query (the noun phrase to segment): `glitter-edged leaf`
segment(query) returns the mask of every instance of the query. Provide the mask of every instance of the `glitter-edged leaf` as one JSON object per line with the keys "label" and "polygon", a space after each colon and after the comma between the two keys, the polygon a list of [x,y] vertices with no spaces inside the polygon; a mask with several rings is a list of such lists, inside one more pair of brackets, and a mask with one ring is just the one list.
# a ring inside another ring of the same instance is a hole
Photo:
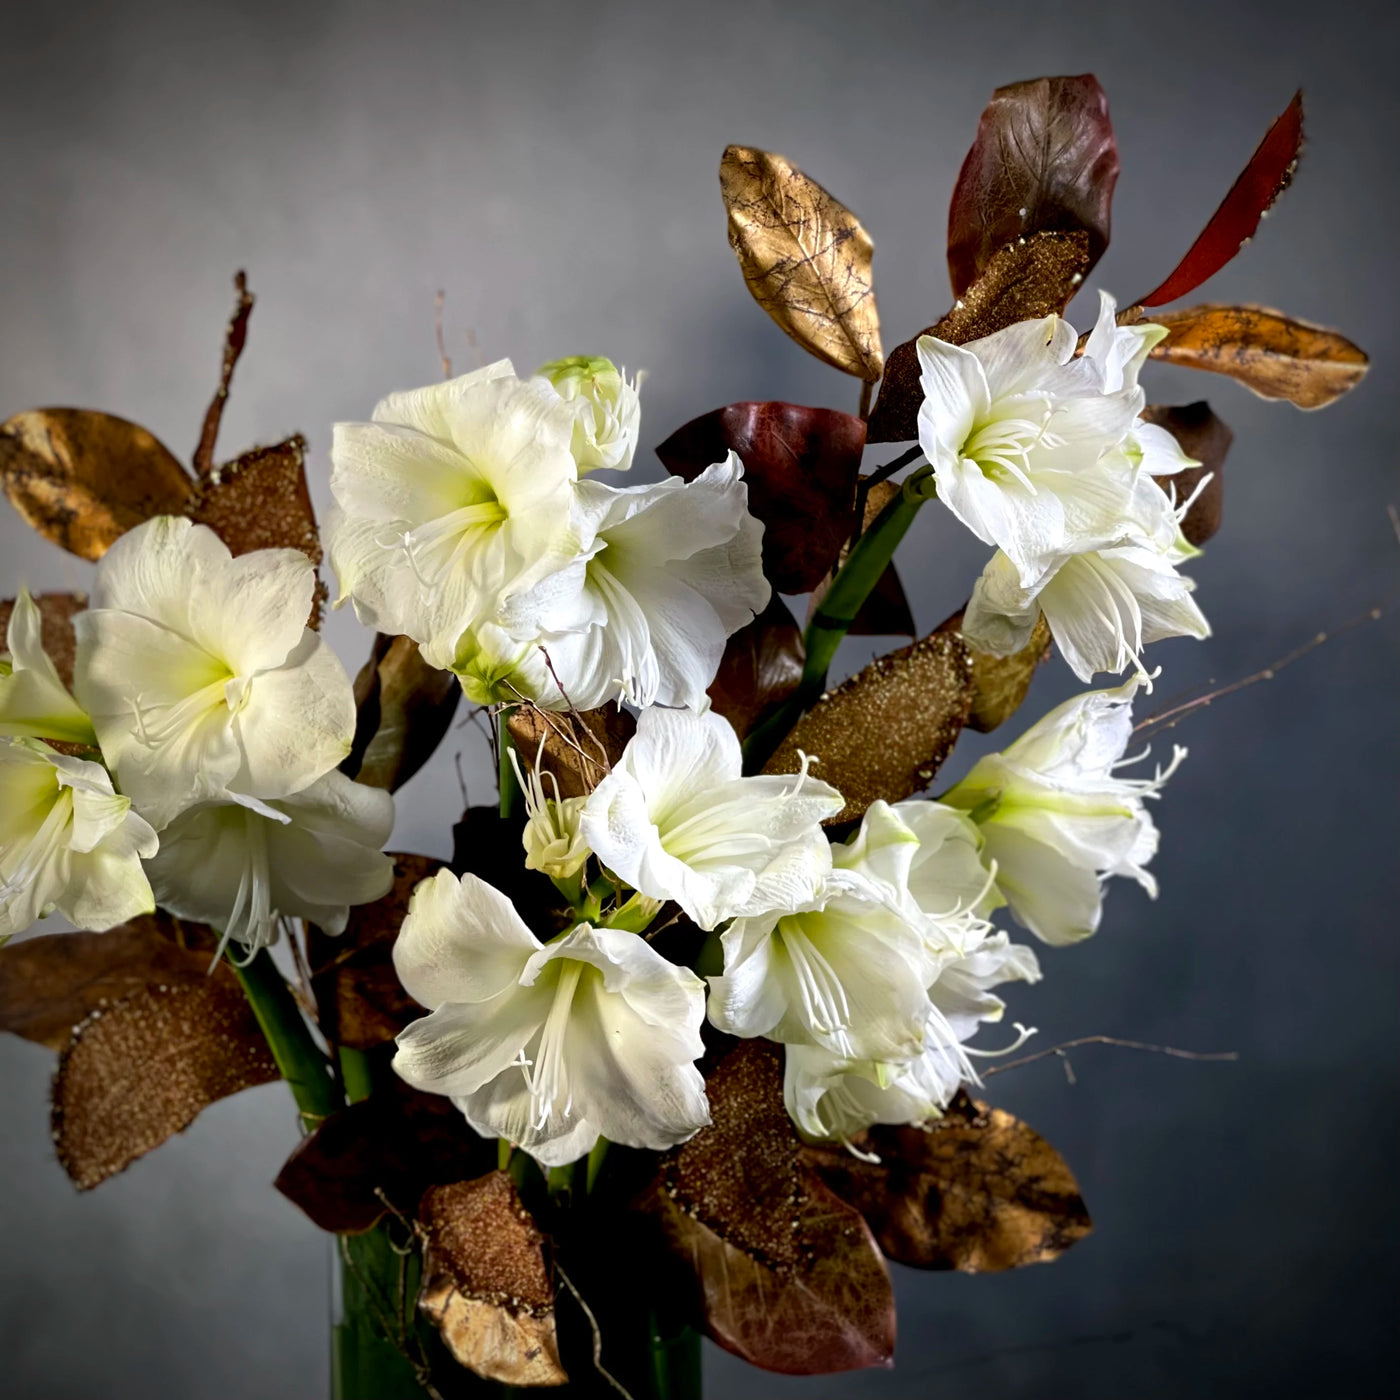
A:
{"label": "glitter-edged leaf", "polygon": [[1367,354],[1339,333],[1262,307],[1206,304],[1172,312],[1153,314],[1149,319],[1168,328],[1168,336],[1151,350],[1151,357],[1184,367],[1223,374],[1239,382],[1263,399],[1286,399],[1300,409],[1324,408],[1357,386],[1369,369]]}
{"label": "glitter-edged leaf", "polygon": [[791,696],[800,681],[804,658],[803,635],[787,606],[775,592],[765,611],[729,638],[715,678],[708,691],[714,710],[728,719],[740,738],[747,735],[767,709]]}
{"label": "glitter-edged leaf", "polygon": [[917,416],[923,397],[916,346],[919,336],[927,334],[954,344],[965,344],[1021,321],[1060,313],[1077,290],[1091,264],[1088,233],[1040,233],[1001,250],[990,259],[984,272],[943,318],[891,352],[879,395],[866,427],[868,443],[910,441],[918,436]]}
{"label": "glitter-edged leaf", "polygon": [[560,1358],[556,1325],[554,1288],[546,1241],[523,1205],[508,1174],[497,1171],[476,1179],[433,1188],[424,1193],[419,1217],[425,1240],[423,1278],[417,1306],[436,1325],[449,1352],[459,1363],[488,1380],[519,1387],[564,1385],[569,1380]]}
{"label": "glitter-edged leaf", "polygon": [[762,770],[768,773],[798,772],[803,752],[817,760],[814,772],[845,795],[847,805],[832,821],[838,824],[860,817],[874,801],[900,802],[927,786],[950,751],[967,719],[973,694],[972,661],[960,635],[940,631],[874,661],[846,682],[823,695],[795,726]]}
{"label": "glitter-edged leaf", "polygon": [[1290,183],[1297,168],[1303,137],[1303,108],[1301,90],[1273,124],[1234,184],[1179,264],[1157,288],[1139,301],[1142,306],[1161,306],[1189,294],[1233,259],[1255,234],[1261,220]]}
{"label": "glitter-edged leaf", "polygon": [[[966,725],[977,732],[990,732],[1011,717],[1024,701],[1036,671],[1049,657],[1051,650],[1051,635],[1046,619],[1042,615],[1037,621],[1027,644],[1009,657],[1000,657],[969,647],[972,671],[972,698]],[[960,634],[964,613],[961,609],[939,626],[938,631]]]}
{"label": "glitter-edged leaf", "polygon": [[[892,561],[879,578],[847,630],[848,635],[916,637],[917,630],[909,603],[895,566]],[[868,530],[887,504],[903,488],[899,482],[878,482],[866,492],[861,530]],[[844,563],[849,553],[849,541],[839,554],[835,566],[810,594],[807,617],[809,623],[830,588],[837,568]]]}
{"label": "glitter-edged leaf", "polygon": [[707,413],[683,426],[655,450],[669,472],[691,481],[712,463],[723,461],[730,449],[737,453],[744,466],[749,512],[764,524],[763,571],[777,593],[798,594],[811,590],[824,576],[854,528],[856,484],[867,430],[863,419],[839,411],[779,402],[741,402]]}
{"label": "glitter-edged leaf", "polygon": [[637,728],[635,718],[612,703],[589,711],[564,713],[543,711],[528,705],[518,706],[509,713],[508,726],[525,768],[533,772],[543,742],[542,768],[554,776],[561,797],[585,795],[593,790],[615,763]]}
{"label": "glitter-edged leaf", "polygon": [[719,1345],[758,1367],[788,1374],[818,1374],[891,1364],[895,1329],[894,1301],[886,1266],[859,1212],[837,1199],[804,1164],[802,1146],[782,1103],[782,1050],[767,1041],[743,1041],[722,1059],[706,1082],[713,1122],[688,1142],[661,1157],[657,1178],[640,1203],[658,1222],[674,1255],[693,1270],[705,1329]]}
{"label": "glitter-edged leaf", "polygon": [[455,675],[426,664],[412,638],[377,633],[371,655],[356,677],[354,690],[357,707],[356,730],[350,755],[341,763],[341,771],[367,785],[393,791],[402,786],[430,759],[450,727],[462,694]]}
{"label": "glitter-edged leaf", "polygon": [[0,483],[17,511],[42,536],[85,559],[96,560],[126,531],[159,514],[184,514],[195,485],[178,461],[149,431],[116,416],[92,410],[51,408],[19,412],[0,426]]}
{"label": "glitter-edged leaf", "polygon": [[982,115],[976,136],[961,169],[949,208],[948,263],[955,298],[965,295],[999,251],[1037,232],[1087,233],[1090,269],[1098,260],[1109,242],[1111,201],[1120,165],[1105,94],[1095,77],[1084,75],[1069,77],[1045,77],[998,88]]}
{"label": "glitter-edged leaf", "polygon": [[[1191,544],[1200,546],[1213,536],[1220,527],[1223,509],[1223,468],[1234,434],[1203,400],[1182,406],[1147,405],[1141,416],[1148,422],[1160,426],[1172,434],[1184,452],[1201,464],[1157,480],[1180,503],[1196,496],[1181,523],[1182,532]],[[1206,475],[1210,478],[1198,495],[1196,490]]]}
{"label": "glitter-edged leaf", "polygon": [[278,1079],[278,1071],[252,1010],[231,971],[223,964],[200,982],[174,982],[143,989],[92,1014],[76,1027],[61,1057],[53,1088],[53,1135],[59,1161],[79,1189],[91,1189],[188,1126],[205,1107],[238,1091]]}
{"label": "glitter-edged leaf", "polygon": [[719,165],[721,190],[729,215],[729,237],[751,294],[780,327],[803,348],[834,367],[869,382],[879,379],[883,367],[879,322],[871,274],[873,243],[855,215],[814,181],[777,154],[731,144]]}
{"label": "glitter-edged leaf", "polygon": [[1093,1226],[1073,1175],[1058,1153],[1034,1131],[1008,1113],[960,1095],[941,1118],[926,1126],[876,1127],[859,1136],[853,1146],[878,1160],[865,1161],[842,1148],[807,1148],[806,1157],[839,1198],[860,1210],[888,1258],[916,1268],[990,1273],[1054,1259],[1089,1233]]}
{"label": "glitter-edged leaf", "polygon": [[187,513],[192,520],[212,528],[235,556],[266,548],[291,548],[303,552],[318,568],[323,558],[305,472],[306,442],[299,434],[271,447],[253,449],[210,471],[199,483]]}
{"label": "glitter-edged leaf", "polygon": [[[71,689],[76,645],[72,618],[89,605],[86,595],[71,593],[46,593],[33,597],[40,615],[41,640],[45,651],[54,664],[63,683]],[[6,636],[14,604],[14,599],[0,600],[0,651],[4,650]]]}

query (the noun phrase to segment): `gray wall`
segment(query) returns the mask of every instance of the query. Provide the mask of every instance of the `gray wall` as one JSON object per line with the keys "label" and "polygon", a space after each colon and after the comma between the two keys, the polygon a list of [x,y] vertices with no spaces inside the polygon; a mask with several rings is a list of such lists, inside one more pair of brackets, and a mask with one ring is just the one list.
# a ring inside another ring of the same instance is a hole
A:
{"label": "gray wall", "polygon": [[[446,287],[450,349],[470,366],[468,339],[525,367],[566,352],[599,351],[646,369],[646,440],[733,398],[781,398],[855,408],[854,384],[795,350],[748,300],[726,241],[714,170],[723,145],[736,140],[786,152],[858,211],[876,238],[878,291],[890,346],[942,312],[945,201],[982,105],[994,85],[1042,73],[1096,71],[1110,94],[1123,158],[1112,245],[1097,278],[1127,297],[1154,283],[1184,248],[1295,85],[1307,86],[1311,138],[1299,183],[1209,297],[1265,302],[1346,329],[1375,359],[1369,383],[1327,413],[1304,416],[1209,377],[1154,371],[1149,393],[1168,403],[1207,395],[1236,430],[1225,527],[1196,571],[1214,639],[1159,647],[1166,694],[1249,671],[1393,589],[1398,544],[1385,515],[1395,467],[1396,13],[1382,4],[775,4],[89,4],[60,6],[7,6],[0,116],[0,414],[55,402],[117,410],[187,454],[212,385],[233,268],[247,266],[259,300],[222,441],[226,451],[302,428],[315,447],[313,493],[324,506],[329,423],[365,414],[381,392],[434,379],[432,292]],[[1012,1015],[1040,1026],[1043,1044],[1094,1032],[1242,1053],[1238,1065],[1195,1064],[1101,1048],[1076,1054],[1073,1087],[1054,1060],[992,1080],[995,1098],[1042,1129],[1076,1168],[1099,1228],[1061,1263],[1008,1276],[898,1276],[902,1337],[897,1372],[780,1383],[711,1352],[711,1385],[729,1396],[1353,1396],[1375,1393],[1395,1362],[1396,629],[1390,619],[1199,715],[1175,733],[1193,752],[1162,803],[1161,901],[1115,887],[1099,939],[1046,957],[1047,982],[1015,995]],[[274,1085],[214,1107],[183,1137],[89,1196],[77,1198],[53,1161],[46,1130],[47,1051],[0,1043],[0,1389],[17,1397],[301,1397],[325,1392],[328,1244],[267,1185],[296,1135],[289,1101]],[[964,597],[983,550],[933,509],[904,550],[918,620],[932,627]],[[460,747],[475,798],[491,790],[481,739],[460,729],[439,764],[404,791],[397,844],[443,854],[459,800],[449,752]],[[87,567],[43,544],[0,509],[0,588],[81,586]],[[1039,680],[1030,715],[1074,688],[1062,666]],[[353,667],[366,641],[343,616],[330,633]]]}

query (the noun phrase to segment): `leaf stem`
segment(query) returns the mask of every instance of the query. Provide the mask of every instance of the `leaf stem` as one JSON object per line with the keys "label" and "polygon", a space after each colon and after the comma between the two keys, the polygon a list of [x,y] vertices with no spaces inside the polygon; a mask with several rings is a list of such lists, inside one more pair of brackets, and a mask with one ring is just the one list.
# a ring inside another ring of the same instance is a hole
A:
{"label": "leaf stem", "polygon": [[497,750],[498,764],[499,813],[502,819],[509,820],[518,816],[523,811],[523,795],[510,757],[516,750],[516,745],[511,735],[505,714],[501,713],[497,718],[498,736]]}

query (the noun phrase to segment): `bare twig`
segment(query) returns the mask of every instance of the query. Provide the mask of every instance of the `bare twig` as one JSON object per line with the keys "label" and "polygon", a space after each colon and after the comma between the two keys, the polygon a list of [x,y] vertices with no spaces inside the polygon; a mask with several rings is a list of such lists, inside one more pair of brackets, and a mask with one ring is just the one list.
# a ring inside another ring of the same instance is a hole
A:
{"label": "bare twig", "polygon": [[452,363],[445,346],[443,323],[443,311],[445,300],[445,291],[440,290],[435,294],[434,324],[436,344],[442,368],[444,380],[452,379],[453,370]]}
{"label": "bare twig", "polygon": [[222,363],[219,384],[206,412],[198,444],[193,454],[192,463],[196,476],[202,478],[212,472],[217,437],[234,370],[246,343],[248,321],[256,298],[247,289],[246,273],[241,270],[236,273],[234,280],[237,297],[234,310],[225,334]]}
{"label": "bare twig", "polygon": [[1238,1061],[1239,1055],[1237,1051],[1215,1052],[1198,1052],[1175,1047],[1128,1040],[1105,1035],[1094,1035],[1075,1039],[981,1071],[981,1077],[985,1078],[1033,1063],[1054,1055],[1063,1059],[1068,1050],[1091,1045],[1105,1045],[1159,1054],[1170,1057],[1195,1061],[1226,1062]]}
{"label": "bare twig", "polygon": [[462,767],[462,755],[460,750],[454,753],[454,765],[462,799],[464,811],[470,806],[468,789]]}
{"label": "bare twig", "polygon": [[593,1363],[598,1373],[616,1392],[627,1400],[634,1400],[629,1392],[602,1365],[602,1343],[601,1332],[595,1316],[580,1292],[556,1260],[554,1266],[555,1272],[571,1293],[588,1320],[592,1331],[593,1347]]}
{"label": "bare twig", "polygon": [[855,531],[852,537],[852,544],[864,531],[864,519],[867,500],[871,489],[889,479],[894,473],[913,462],[922,455],[922,448],[916,445],[891,461],[878,468],[867,477],[859,480],[857,484],[855,511]]}
{"label": "bare twig", "polygon": [[874,381],[862,381],[858,412],[858,416],[864,420],[868,419],[871,407],[874,385]]}

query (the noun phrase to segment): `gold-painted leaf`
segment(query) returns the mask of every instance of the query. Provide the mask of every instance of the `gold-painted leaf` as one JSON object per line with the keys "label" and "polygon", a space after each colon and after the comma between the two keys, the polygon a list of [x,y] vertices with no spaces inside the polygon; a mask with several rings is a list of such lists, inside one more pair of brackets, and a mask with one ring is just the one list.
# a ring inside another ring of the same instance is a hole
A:
{"label": "gold-painted leaf", "polygon": [[[70,593],[48,593],[38,595],[33,599],[40,613],[41,639],[46,653],[53,662],[64,685],[71,689],[76,645],[72,618],[89,605],[86,595]],[[6,636],[14,604],[14,599],[0,600],[0,651],[4,650]]]}
{"label": "gold-painted leaf", "polygon": [[636,729],[636,719],[613,703],[593,710],[570,713],[547,712],[525,704],[510,711],[508,727],[526,770],[533,770],[543,739],[543,768],[555,776],[561,797],[585,795],[593,790],[615,763]]}
{"label": "gold-painted leaf", "polygon": [[1153,312],[1148,319],[1168,328],[1169,335],[1149,352],[1153,358],[1190,368],[1220,373],[1237,380],[1260,397],[1272,400],[1285,399],[1301,409],[1322,409],[1357,386],[1368,371],[1369,359],[1362,350],[1337,332],[1262,307],[1209,304],[1171,312]]}
{"label": "gold-painted leaf", "polygon": [[487,1379],[518,1387],[563,1385],[569,1380],[560,1358],[555,1315],[555,1296],[545,1239],[525,1209],[508,1174],[497,1171],[477,1179],[429,1189],[423,1196],[418,1216],[425,1236],[423,1280],[417,1306],[437,1327],[448,1350],[460,1364]]}
{"label": "gold-painted leaf", "polygon": [[393,791],[405,784],[430,758],[451,726],[462,692],[454,674],[427,665],[412,638],[377,633],[371,655],[357,676],[354,689],[358,715],[352,751],[340,768],[361,783]]}
{"label": "gold-painted leaf", "polygon": [[807,1159],[839,1198],[860,1209],[888,1258],[913,1267],[978,1273],[999,1271],[1054,1259],[1092,1231],[1092,1223],[1073,1174],[1056,1151],[1022,1121],[960,1093],[942,1118],[926,1126],[876,1127],[861,1135],[853,1145],[876,1160],[864,1160],[841,1148],[807,1148]]}
{"label": "gold-painted leaf", "polygon": [[[940,321],[921,332],[960,346],[1020,322],[1062,312],[1081,284],[1092,262],[1088,232],[1041,232],[1004,248],[992,256],[981,275]],[[879,395],[867,425],[867,442],[911,441],[918,436],[917,416],[923,397],[916,336],[891,352]]]}
{"label": "gold-painted leaf", "polygon": [[0,483],[19,514],[44,537],[87,560],[98,560],[120,535],[156,515],[185,513],[195,485],[175,457],[147,430],[116,416],[92,410],[52,408],[19,412],[0,426]]}
{"label": "gold-painted leaf", "polygon": [[[1191,545],[1201,546],[1219,530],[1223,513],[1223,468],[1233,435],[1228,426],[1217,417],[1206,402],[1199,401],[1185,406],[1146,405],[1142,414],[1143,419],[1170,432],[1184,452],[1200,464],[1156,480],[1180,502],[1196,497],[1181,522],[1182,533]],[[1197,495],[1197,489],[1207,475],[1209,479]]]}
{"label": "gold-painted leaf", "polygon": [[75,1029],[60,1059],[53,1089],[52,1129],[59,1161],[79,1189],[91,1189],[185,1128],[210,1104],[236,1092],[280,1077],[253,1013],[233,973],[222,964],[200,982],[180,982],[148,987],[91,1015]]}
{"label": "gold-painted leaf", "polygon": [[751,294],[780,327],[803,348],[834,367],[871,383],[879,378],[884,364],[871,272],[873,242],[856,217],[824,189],[780,155],[731,144],[719,164],[721,190],[729,215],[729,236]]}
{"label": "gold-painted leaf", "polygon": [[[1000,657],[968,647],[972,665],[972,699],[966,726],[978,732],[990,732],[1008,719],[1023,703],[1037,668],[1050,657],[1051,635],[1047,620],[1041,614],[1025,647],[1008,657]],[[940,625],[938,631],[960,634],[964,613],[961,609]]]}
{"label": "gold-painted leaf", "polygon": [[960,634],[938,632],[882,657],[824,696],[803,716],[764,767],[766,773],[798,772],[803,752],[818,760],[813,772],[845,795],[847,805],[831,820],[838,824],[860,817],[874,801],[900,802],[927,786],[950,751],[967,719],[973,695],[972,660]]}
{"label": "gold-painted leaf", "polygon": [[62,1052],[75,1030],[90,1014],[146,990],[165,985],[202,983],[207,977],[218,940],[202,925],[183,925],[159,910],[101,933],[65,933],[37,936],[0,948],[0,1029]]}

